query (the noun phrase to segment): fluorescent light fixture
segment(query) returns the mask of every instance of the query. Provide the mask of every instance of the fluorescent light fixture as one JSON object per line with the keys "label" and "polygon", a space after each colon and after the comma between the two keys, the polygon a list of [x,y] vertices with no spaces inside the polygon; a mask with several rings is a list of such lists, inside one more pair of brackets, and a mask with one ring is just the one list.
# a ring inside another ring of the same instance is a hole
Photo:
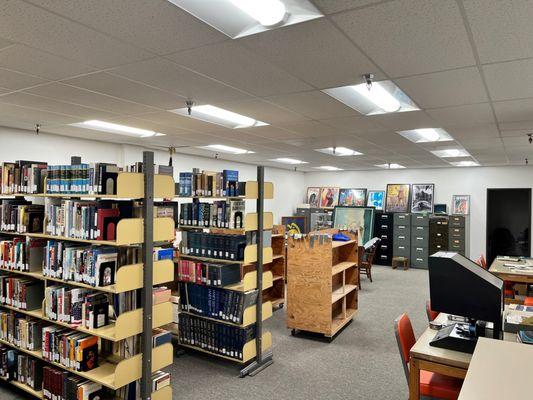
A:
{"label": "fluorescent light fixture", "polygon": [[233,154],[251,154],[255,153],[255,152],[235,147],[218,144],[212,144],[214,145],[201,146],[198,148],[209,150],[226,153]]}
{"label": "fluorescent light fixture", "polygon": [[210,105],[201,105],[199,106],[194,106],[193,105],[190,116],[188,108],[175,109],[169,111],[184,116],[223,126],[232,129],[246,128],[269,125],[269,124],[234,112]]}
{"label": "fluorescent light fixture", "polygon": [[269,161],[273,161],[286,164],[296,165],[303,164],[307,164],[307,162],[300,160],[289,158],[276,158]]}
{"label": "fluorescent light fixture", "polygon": [[464,160],[462,161],[450,162],[450,164],[455,166],[458,167],[470,167],[479,166],[480,164],[474,161],[470,160]]}
{"label": "fluorescent light fixture", "polygon": [[141,129],[133,127],[97,120],[89,120],[84,122],[69,124],[72,126],[106,132],[127,136],[140,137],[142,138],[158,136],[164,136],[165,134],[149,130]]}
{"label": "fluorescent light fixture", "polygon": [[382,168],[387,169],[404,169],[405,167],[399,164],[395,163],[388,163],[384,164],[379,164],[374,166]]}
{"label": "fluorescent light fixture", "polygon": [[397,86],[390,80],[374,82],[370,87],[365,83],[357,85],[351,85],[321,90],[325,93],[348,106],[365,115],[374,115],[399,112],[405,112],[419,110],[418,106]]}
{"label": "fluorescent light fixture", "polygon": [[316,151],[331,155],[338,156],[349,156],[362,155],[363,153],[344,147],[329,147],[327,148],[315,149]]}
{"label": "fluorescent light fixture", "polygon": [[308,0],[167,0],[228,36],[234,39],[281,27],[295,24],[323,17],[322,13]]}
{"label": "fluorescent light fixture", "polygon": [[453,139],[446,131],[440,128],[420,128],[422,129],[417,129],[401,131],[398,131],[398,133],[407,139],[415,143],[441,142],[446,141],[452,141]]}
{"label": "fluorescent light fixture", "polygon": [[432,153],[438,157],[443,158],[465,157],[469,157],[470,155],[466,150],[458,148],[453,148],[451,149],[434,150],[430,152]]}
{"label": "fluorescent light fixture", "polygon": [[316,167],[314,168],[330,171],[342,171],[343,169],[337,167],[331,166],[322,166],[318,167]]}

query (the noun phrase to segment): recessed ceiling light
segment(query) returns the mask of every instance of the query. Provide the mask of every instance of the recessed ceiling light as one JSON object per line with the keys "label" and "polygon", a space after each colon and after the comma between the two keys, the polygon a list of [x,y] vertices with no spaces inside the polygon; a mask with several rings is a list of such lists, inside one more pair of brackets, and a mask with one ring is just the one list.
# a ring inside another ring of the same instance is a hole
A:
{"label": "recessed ceiling light", "polygon": [[284,26],[292,25],[324,16],[309,0],[215,0],[167,0],[230,37],[234,39],[262,32]]}
{"label": "recessed ceiling light", "polygon": [[417,129],[401,131],[398,131],[398,133],[407,139],[415,143],[439,142],[446,141],[450,141],[454,139],[444,130],[440,128],[420,128],[422,129]]}
{"label": "recessed ceiling light", "polygon": [[344,147],[329,147],[327,148],[315,149],[316,151],[336,156],[347,156],[362,155],[363,153]]}
{"label": "recessed ceiling light", "polygon": [[201,105],[192,107],[190,115],[189,114],[189,108],[174,109],[169,111],[177,114],[211,123],[217,124],[225,127],[233,129],[246,128],[269,125],[270,124],[258,120],[211,105]]}
{"label": "recessed ceiling light", "polygon": [[450,149],[434,150],[430,152],[432,153],[438,157],[442,158],[463,157],[469,157],[470,155],[466,150],[457,148],[452,148],[454,149]]}
{"label": "recessed ceiling light", "polygon": [[386,164],[379,164],[374,166],[386,169],[402,169],[407,168],[399,164],[395,163],[388,163]]}
{"label": "recessed ceiling light", "polygon": [[314,168],[330,171],[342,171],[343,169],[337,167],[331,166],[322,166],[318,167],[316,167]]}
{"label": "recessed ceiling light", "polygon": [[450,162],[450,164],[459,167],[468,167],[479,166],[480,164],[474,161],[468,160],[464,160],[462,161]]}
{"label": "recessed ceiling light", "polygon": [[72,126],[100,131],[122,135],[127,136],[146,138],[147,137],[164,136],[165,134],[149,130],[141,129],[133,127],[117,124],[107,122],[98,120],[89,120],[84,122],[69,124]]}
{"label": "recessed ceiling light", "polygon": [[398,112],[405,112],[419,110],[418,106],[397,86],[390,80],[374,82],[369,86],[365,83],[357,85],[351,85],[321,90],[325,93],[348,106],[365,115],[373,115]]}
{"label": "recessed ceiling light", "polygon": [[307,164],[307,162],[301,160],[289,158],[276,158],[269,161],[273,161],[281,163],[296,165],[301,164]]}
{"label": "recessed ceiling light", "polygon": [[209,150],[232,154],[251,154],[255,153],[255,152],[235,147],[227,146],[225,145],[215,144],[213,145],[201,146],[198,148]]}

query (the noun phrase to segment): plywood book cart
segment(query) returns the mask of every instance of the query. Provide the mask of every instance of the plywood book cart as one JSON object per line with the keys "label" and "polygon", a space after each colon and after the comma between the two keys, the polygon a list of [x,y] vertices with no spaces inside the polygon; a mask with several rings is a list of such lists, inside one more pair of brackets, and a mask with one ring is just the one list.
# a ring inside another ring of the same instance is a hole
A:
{"label": "plywood book cart", "polygon": [[359,283],[358,262],[358,244],[357,233],[342,231],[351,240],[344,242],[331,240],[331,235],[340,231],[336,229],[330,229],[312,233],[301,238],[289,237],[287,249],[287,328],[292,329],[293,336],[299,331],[312,332],[322,334],[331,340],[337,333],[353,319],[358,307],[358,289]]}

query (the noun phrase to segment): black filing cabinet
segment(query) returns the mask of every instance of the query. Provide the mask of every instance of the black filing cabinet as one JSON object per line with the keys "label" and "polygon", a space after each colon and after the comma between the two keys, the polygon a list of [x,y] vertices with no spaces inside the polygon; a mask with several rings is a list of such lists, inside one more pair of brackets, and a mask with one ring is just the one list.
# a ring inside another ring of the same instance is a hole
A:
{"label": "black filing cabinet", "polygon": [[449,220],[448,216],[432,216],[429,221],[429,254],[430,256],[435,253],[441,251],[448,251],[449,241],[448,237],[449,233]]}
{"label": "black filing cabinet", "polygon": [[375,257],[374,258],[374,263],[381,265],[392,265],[393,243],[393,213],[389,213],[378,211],[376,211],[374,219],[374,234],[373,236],[381,239],[381,241],[377,248]]}

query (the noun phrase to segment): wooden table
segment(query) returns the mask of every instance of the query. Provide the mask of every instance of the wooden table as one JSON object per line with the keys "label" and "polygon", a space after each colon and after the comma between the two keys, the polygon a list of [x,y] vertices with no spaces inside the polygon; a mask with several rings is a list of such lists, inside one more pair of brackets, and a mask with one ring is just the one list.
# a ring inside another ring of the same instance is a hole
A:
{"label": "wooden table", "polygon": [[533,346],[523,344],[484,338],[480,338],[474,353],[464,382],[458,400],[480,400],[525,399],[530,398],[533,387],[532,379],[533,373]]}
{"label": "wooden table", "polygon": [[[429,344],[433,339],[437,332],[428,327],[418,339],[410,351],[410,363],[409,400],[418,400],[420,397],[419,387],[420,383],[420,370],[424,370],[458,378],[464,379],[466,375],[472,358],[472,354],[455,351],[431,346]],[[449,324],[448,319],[448,314],[440,313],[435,321],[442,324]],[[516,341],[516,334],[504,333],[504,341]]]}
{"label": "wooden table", "polygon": [[[533,284],[533,273],[518,271],[512,269],[504,264],[520,264],[519,262],[515,262],[508,260],[503,260],[496,258],[492,263],[489,269],[489,271],[497,276],[506,282],[520,283]],[[505,303],[522,303],[521,301],[512,299],[505,299]]]}

